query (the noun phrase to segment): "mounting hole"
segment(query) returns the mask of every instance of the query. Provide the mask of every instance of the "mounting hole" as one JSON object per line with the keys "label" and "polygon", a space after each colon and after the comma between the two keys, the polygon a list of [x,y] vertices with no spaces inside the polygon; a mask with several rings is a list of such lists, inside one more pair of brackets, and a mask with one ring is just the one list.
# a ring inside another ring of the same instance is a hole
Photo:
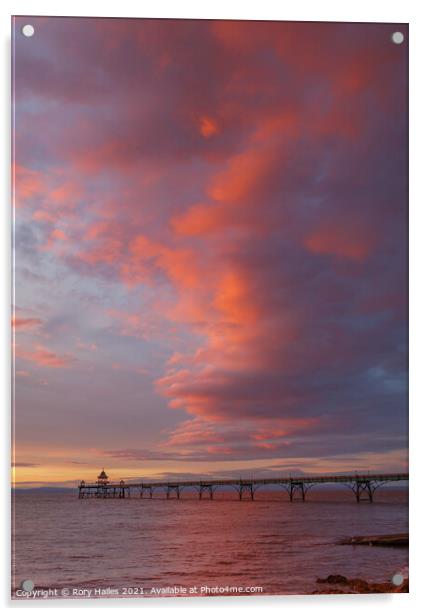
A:
{"label": "mounting hole", "polygon": [[396,573],[392,578],[392,582],[395,586],[399,586],[403,583],[404,579],[403,575],[400,573]]}
{"label": "mounting hole", "polygon": [[28,579],[21,582],[21,589],[25,591],[30,592],[34,589],[34,584],[32,580]]}
{"label": "mounting hole", "polygon": [[33,36],[35,31],[34,28],[31,24],[27,24],[22,27],[22,34],[26,37],[31,37]]}
{"label": "mounting hole", "polygon": [[398,31],[393,33],[391,38],[392,38],[393,43],[397,44],[398,45],[404,42],[404,34],[401,32]]}

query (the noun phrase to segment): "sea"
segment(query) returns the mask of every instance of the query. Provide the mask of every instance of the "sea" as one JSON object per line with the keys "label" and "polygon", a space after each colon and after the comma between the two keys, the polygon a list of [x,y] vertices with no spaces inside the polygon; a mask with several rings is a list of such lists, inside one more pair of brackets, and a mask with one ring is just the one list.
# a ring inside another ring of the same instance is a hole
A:
{"label": "sea", "polygon": [[375,502],[357,502],[349,489],[311,489],[305,502],[297,501],[290,503],[287,493],[257,491],[254,500],[239,500],[236,493],[216,492],[212,501],[185,490],[179,500],[156,493],[153,499],[78,499],[78,492],[15,491],[13,498],[12,575],[12,598],[22,600],[67,598],[74,599],[126,597],[136,599],[170,596],[187,596],[309,594],[320,588],[316,579],[337,575],[377,582],[388,581],[401,572],[406,576],[408,564],[408,548],[379,547],[366,545],[340,545],[338,541],[353,536],[408,532],[408,495],[405,489],[382,488],[375,493]]}

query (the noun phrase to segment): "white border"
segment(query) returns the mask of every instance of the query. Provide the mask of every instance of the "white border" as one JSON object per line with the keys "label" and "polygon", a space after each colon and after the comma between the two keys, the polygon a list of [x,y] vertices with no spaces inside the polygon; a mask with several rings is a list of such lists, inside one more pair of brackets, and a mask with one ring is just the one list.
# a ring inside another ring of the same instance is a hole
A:
{"label": "white border", "polygon": [[257,3],[240,0],[217,0],[211,3],[202,3],[192,0],[157,0],[151,3],[126,0],[118,2],[106,2],[99,0],[52,1],[48,0],[18,0],[9,3],[14,14],[29,15],[50,15],[140,17],[199,18],[222,19],[271,19],[311,21],[368,21],[407,22],[418,11],[416,2],[403,2],[392,0],[374,0],[359,0],[354,4],[328,0],[304,0],[298,3],[292,2],[278,2],[274,0],[263,0]]}
{"label": "white border", "polygon": [[[353,613],[361,611],[367,615],[381,609],[391,616],[399,614],[401,609],[414,609],[413,600],[420,606],[424,576],[426,489],[422,484],[424,464],[425,386],[426,363],[423,357],[426,346],[426,294],[425,290],[426,238],[425,164],[424,159],[426,98],[425,94],[424,61],[426,55],[425,2],[413,0],[359,0],[350,3],[339,0],[304,0],[297,2],[266,0],[254,3],[247,0],[216,0],[210,4],[192,0],[157,0],[149,4],[141,1],[118,0],[114,3],[98,0],[49,1],[40,0],[7,2],[2,3],[2,42],[3,58],[0,64],[3,106],[1,135],[10,134],[9,100],[10,88],[10,15],[56,15],[85,16],[276,19],[308,21],[366,21],[410,23],[410,302],[410,529],[411,537],[410,560],[410,595],[360,595],[347,597],[337,596],[269,597],[194,599],[159,599],[155,601],[113,600],[67,602],[57,601],[23,603],[8,601],[10,582],[8,546],[10,533],[7,488],[2,489],[3,497],[0,509],[5,539],[0,574],[2,603],[18,612],[28,609],[40,610],[61,608],[78,609],[80,614],[95,608],[119,610],[125,608],[156,612],[171,608],[178,612],[193,610],[241,609],[253,615],[264,607],[273,612],[294,611],[303,614],[314,611],[317,616],[341,613],[342,608]],[[10,213],[9,146],[6,138],[0,152],[2,159],[0,170],[4,188],[0,225],[0,258],[0,288],[2,292],[2,326],[0,330],[0,390],[3,394],[5,425],[2,431],[5,454],[2,458],[3,486],[7,485],[9,474],[9,451],[10,339],[8,328],[10,320]]]}

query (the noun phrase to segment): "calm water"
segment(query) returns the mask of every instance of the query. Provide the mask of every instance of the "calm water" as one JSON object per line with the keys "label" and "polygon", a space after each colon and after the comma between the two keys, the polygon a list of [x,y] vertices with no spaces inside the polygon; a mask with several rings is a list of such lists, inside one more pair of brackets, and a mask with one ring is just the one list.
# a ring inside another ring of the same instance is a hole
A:
{"label": "calm water", "polygon": [[290,594],[311,593],[316,587],[316,578],[336,574],[378,581],[389,579],[408,564],[408,550],[365,546],[336,546],[338,539],[355,535],[406,532],[408,527],[407,495],[405,490],[382,490],[376,493],[377,503],[357,503],[349,491],[311,491],[306,502],[290,502],[277,493],[256,493],[256,501],[239,501],[231,494],[215,494],[215,501],[199,501],[189,494],[179,500],[152,499],[98,500],[78,500],[77,494],[23,493],[14,498],[14,588],[19,587],[23,580],[31,579],[37,588],[93,590],[101,589],[143,588],[148,596],[152,591],[168,593],[167,587],[194,587],[261,586],[266,594]]}

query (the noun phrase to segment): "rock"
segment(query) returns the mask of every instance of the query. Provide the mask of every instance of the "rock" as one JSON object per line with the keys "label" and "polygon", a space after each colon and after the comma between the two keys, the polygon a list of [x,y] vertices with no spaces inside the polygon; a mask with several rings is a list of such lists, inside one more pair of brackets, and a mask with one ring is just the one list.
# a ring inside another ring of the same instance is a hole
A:
{"label": "rock", "polygon": [[341,575],[329,575],[328,577],[324,579],[318,578],[316,581],[323,584],[325,583],[330,584],[348,584],[348,581],[346,577]]}
{"label": "rock", "polygon": [[398,534],[365,536],[356,536],[344,539],[338,542],[341,545],[365,545],[387,547],[407,547],[409,544],[409,537],[408,533],[402,533]]}
{"label": "rock", "polygon": [[[344,593],[353,594],[392,593],[409,593],[409,581],[407,577],[399,586],[395,586],[392,582],[368,582],[359,578],[349,579],[344,576],[336,574],[338,575],[330,575],[325,579],[317,578],[317,584],[326,584],[331,586],[330,588],[313,591],[313,594],[340,594]],[[344,589],[340,588],[332,588],[337,585],[346,587]]]}

